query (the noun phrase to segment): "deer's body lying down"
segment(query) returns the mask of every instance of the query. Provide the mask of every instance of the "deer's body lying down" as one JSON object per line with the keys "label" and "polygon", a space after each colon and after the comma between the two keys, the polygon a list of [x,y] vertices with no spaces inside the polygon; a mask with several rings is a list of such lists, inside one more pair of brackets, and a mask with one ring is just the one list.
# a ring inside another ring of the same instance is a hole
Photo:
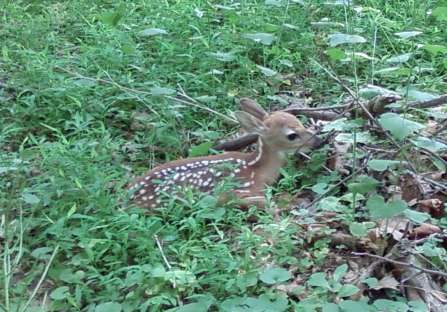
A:
{"label": "deer's body lying down", "polygon": [[136,180],[129,188],[134,192],[133,199],[138,205],[149,208],[155,208],[161,205],[163,194],[178,195],[179,186],[187,186],[195,188],[202,192],[211,192],[219,181],[227,177],[233,177],[239,183],[233,193],[248,205],[253,204],[260,206],[264,205],[264,188],[276,181],[279,175],[279,170],[283,164],[283,156],[284,152],[307,147],[314,147],[319,145],[321,140],[303,127],[303,126],[295,116],[284,112],[276,112],[268,115],[262,108],[256,106],[245,110],[251,112],[237,112],[237,117],[241,125],[245,130],[259,135],[257,150],[251,153],[230,152],[218,155],[185,159],[173,161],[154,168],[146,175]]}

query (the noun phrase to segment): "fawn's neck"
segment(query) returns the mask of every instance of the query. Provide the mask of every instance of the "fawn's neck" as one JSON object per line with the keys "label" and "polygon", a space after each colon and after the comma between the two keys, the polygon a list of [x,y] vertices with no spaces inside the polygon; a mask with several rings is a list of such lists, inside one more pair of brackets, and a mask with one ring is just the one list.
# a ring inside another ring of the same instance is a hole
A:
{"label": "fawn's neck", "polygon": [[251,167],[255,173],[255,180],[257,185],[262,186],[266,184],[269,185],[275,182],[279,175],[279,169],[283,166],[284,162],[284,157],[282,152],[273,149],[260,138],[258,140],[257,150],[250,155],[247,161],[249,167]]}

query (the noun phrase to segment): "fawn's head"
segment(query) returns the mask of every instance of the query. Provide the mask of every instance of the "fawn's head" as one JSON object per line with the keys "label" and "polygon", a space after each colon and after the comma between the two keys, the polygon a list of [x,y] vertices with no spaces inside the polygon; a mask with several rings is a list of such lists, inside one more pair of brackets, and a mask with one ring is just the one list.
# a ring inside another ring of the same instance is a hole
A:
{"label": "fawn's head", "polygon": [[315,148],[321,146],[322,140],[310,131],[306,129],[294,115],[281,111],[268,114],[259,106],[253,103],[249,103],[249,107],[245,106],[241,103],[243,111],[236,112],[236,116],[243,129],[248,132],[258,134],[262,140],[264,144],[277,151],[288,151],[309,148]]}

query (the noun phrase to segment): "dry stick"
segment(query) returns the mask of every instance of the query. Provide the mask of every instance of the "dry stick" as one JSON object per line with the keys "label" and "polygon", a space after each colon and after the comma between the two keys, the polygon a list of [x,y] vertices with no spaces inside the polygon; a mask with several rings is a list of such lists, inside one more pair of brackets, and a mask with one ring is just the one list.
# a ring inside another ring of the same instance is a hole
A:
{"label": "dry stick", "polygon": [[[73,76],[83,79],[112,85],[116,87],[121,90],[136,94],[140,94],[150,96],[154,95],[150,92],[145,91],[127,87],[121,85],[113,81],[110,81],[105,79],[88,77],[61,67],[57,66],[54,67]],[[236,124],[235,120],[221,113],[200,104],[195,100],[185,94],[179,94],[182,96],[189,99],[187,100],[189,101],[180,99],[176,97],[165,95],[164,98],[192,106],[202,109],[217,115]],[[154,109],[148,108],[152,111]],[[140,100],[142,99],[137,96]],[[155,114],[159,115],[158,113]]]}
{"label": "dry stick", "polygon": [[368,253],[356,252],[352,252],[352,255],[359,256],[367,256],[373,258],[379,259],[387,262],[403,266],[412,268],[418,270],[422,271],[421,272],[433,275],[437,275],[442,276],[447,278],[447,273],[445,272],[427,269],[413,264],[391,259],[386,257],[381,256]]}
{"label": "dry stick", "polygon": [[[408,104],[407,108],[426,108],[436,107],[447,103],[447,94],[445,94],[435,99],[424,101],[420,101],[412,102]],[[404,107],[405,108],[400,108],[394,111],[399,112],[403,112],[406,108]]]}
{"label": "dry stick", "polygon": [[[163,260],[165,263],[169,271],[173,270],[172,269],[172,267],[169,262],[165,255],[161,244],[157,235],[154,235],[154,238]],[[173,284],[173,288],[176,288],[175,278],[174,277],[172,284]]]}
{"label": "dry stick", "polygon": [[306,112],[319,111],[334,110],[341,109],[345,109],[351,106],[351,104],[336,105],[332,106],[322,107],[300,107],[295,104],[292,104],[292,105],[286,108],[285,110],[293,110],[299,112]]}
{"label": "dry stick", "polygon": [[42,273],[41,277],[33,291],[33,292],[28,300],[24,306],[20,311],[23,312],[25,312],[37,293],[37,292],[41,286],[44,280],[53,261],[58,251],[59,247],[57,244],[45,268],[43,273]]}

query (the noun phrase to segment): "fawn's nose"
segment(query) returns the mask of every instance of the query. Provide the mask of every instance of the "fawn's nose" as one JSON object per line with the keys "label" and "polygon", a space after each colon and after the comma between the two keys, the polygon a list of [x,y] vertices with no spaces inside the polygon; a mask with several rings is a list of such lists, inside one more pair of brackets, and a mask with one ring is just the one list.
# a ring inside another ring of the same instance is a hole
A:
{"label": "fawn's nose", "polygon": [[317,148],[321,147],[324,143],[324,140],[319,137],[320,136],[314,135],[313,136],[311,142],[312,148],[316,149]]}

